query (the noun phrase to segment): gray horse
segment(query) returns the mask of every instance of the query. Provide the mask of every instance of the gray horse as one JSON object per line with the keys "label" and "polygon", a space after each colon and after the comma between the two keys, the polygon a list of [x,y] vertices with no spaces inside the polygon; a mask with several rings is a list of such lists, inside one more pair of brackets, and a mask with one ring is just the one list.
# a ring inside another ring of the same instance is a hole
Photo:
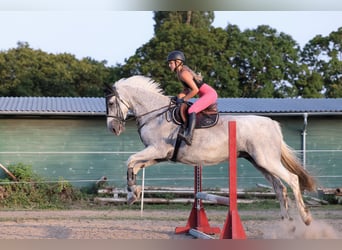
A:
{"label": "gray horse", "polygon": [[[200,165],[205,166],[217,164],[228,160],[228,121],[236,120],[236,129],[237,151],[238,157],[246,158],[259,170],[272,185],[280,203],[281,215],[283,219],[291,219],[288,212],[287,190],[281,180],[285,181],[293,191],[299,213],[304,223],[308,226],[312,220],[311,214],[304,204],[301,193],[303,190],[315,191],[315,180],[304,169],[292,150],[284,141],[279,124],[275,121],[266,117],[250,115],[244,116],[237,116],[221,115],[216,125],[210,128],[195,130],[192,145],[188,146],[182,141],[175,161],[193,166]],[[111,86],[106,96],[107,122],[108,129],[118,136],[125,130],[125,121],[130,110],[137,119],[138,131],[145,148],[141,151],[130,156],[127,162],[128,203],[132,203],[140,197],[141,188],[136,185],[136,176],[140,169],[156,164],[162,161],[169,161],[173,155],[180,126],[169,120],[169,112],[172,105],[170,97],[164,95],[158,83],[144,76],[133,76],[126,79],[121,79]]]}

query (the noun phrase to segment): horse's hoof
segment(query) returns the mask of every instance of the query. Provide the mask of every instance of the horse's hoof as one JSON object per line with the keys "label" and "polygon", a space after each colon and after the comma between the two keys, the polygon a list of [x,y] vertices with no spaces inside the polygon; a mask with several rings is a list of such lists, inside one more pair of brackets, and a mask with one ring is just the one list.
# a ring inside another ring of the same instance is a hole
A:
{"label": "horse's hoof", "polygon": [[127,197],[127,203],[128,205],[132,205],[136,200],[137,202],[137,199],[136,194],[135,196],[133,192],[128,192]]}
{"label": "horse's hoof", "polygon": [[141,187],[139,186],[132,186],[128,189],[130,190],[127,194],[127,204],[130,205],[134,203],[136,201],[140,199],[141,189]]}
{"label": "horse's hoof", "polygon": [[304,221],[305,225],[309,226],[311,224],[312,220],[311,216],[310,216]]}
{"label": "horse's hoof", "polygon": [[138,200],[139,199],[140,199],[141,194],[142,190],[141,186],[136,186],[135,191],[134,192]]}
{"label": "horse's hoof", "polygon": [[310,225],[312,221],[312,217],[310,212],[309,212],[307,208],[306,209],[306,214],[302,217],[303,219],[303,223],[304,221],[305,225],[309,226]]}

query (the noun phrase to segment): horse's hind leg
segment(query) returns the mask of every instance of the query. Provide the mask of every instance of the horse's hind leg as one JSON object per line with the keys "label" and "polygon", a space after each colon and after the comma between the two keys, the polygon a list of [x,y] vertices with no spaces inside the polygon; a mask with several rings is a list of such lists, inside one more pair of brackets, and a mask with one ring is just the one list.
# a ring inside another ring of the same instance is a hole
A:
{"label": "horse's hind leg", "polygon": [[309,210],[305,205],[302,197],[301,190],[299,184],[299,180],[298,176],[292,173],[288,172],[288,173],[290,176],[288,183],[292,189],[294,194],[297,206],[298,209],[300,214],[303,221],[306,225],[310,225],[312,218],[311,214]]}
{"label": "horse's hind leg", "polygon": [[298,176],[288,171],[281,163],[282,162],[274,163],[271,161],[269,161],[269,166],[279,166],[277,167],[272,167],[272,169],[268,169],[269,172],[285,181],[289,185],[293,192],[298,210],[304,223],[307,225],[311,224],[312,218],[310,212],[306,207],[303,200],[301,193]]}
{"label": "horse's hind leg", "polygon": [[257,163],[254,158],[248,155],[243,156],[249,161],[263,174],[266,179],[272,186],[280,205],[281,215],[282,219],[285,219],[292,220],[289,215],[288,208],[289,208],[288,203],[287,189],[281,181],[277,176],[271,174],[268,170]]}
{"label": "horse's hind leg", "polygon": [[288,204],[287,189],[278,177],[274,176],[268,172],[264,169],[259,167],[257,167],[265,177],[272,186],[276,195],[276,196],[279,201],[280,205],[281,215],[282,219],[292,220],[292,219],[289,215],[288,208],[289,208]]}
{"label": "horse's hind leg", "polygon": [[[280,156],[267,154],[267,157],[263,152],[257,151],[252,155],[252,158],[255,166],[262,169],[266,172],[279,178],[286,182],[292,190],[295,198],[297,207],[300,215],[304,223],[307,225],[311,224],[312,219],[311,215],[309,211],[306,207],[303,200],[301,193],[298,176],[292,173],[284,167],[280,160]],[[273,152],[270,149],[269,152]]]}

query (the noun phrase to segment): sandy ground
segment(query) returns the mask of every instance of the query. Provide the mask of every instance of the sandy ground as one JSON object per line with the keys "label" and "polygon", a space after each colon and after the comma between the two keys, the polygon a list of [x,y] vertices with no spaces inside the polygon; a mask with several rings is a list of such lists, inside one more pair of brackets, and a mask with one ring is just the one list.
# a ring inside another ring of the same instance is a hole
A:
{"label": "sandy ground", "polygon": [[[100,211],[90,210],[34,211],[0,211],[0,239],[193,239],[192,235],[184,234],[175,234],[175,228],[179,226],[185,226],[190,211],[166,210],[161,211],[151,210],[144,211],[142,215],[140,211],[124,210],[117,210],[113,209]],[[314,220],[312,224],[308,227],[295,219],[290,226],[279,219],[279,211],[239,211],[241,220],[248,239],[342,239],[342,210],[327,211],[321,210],[312,212]],[[227,214],[225,211],[206,211],[211,226],[222,228]],[[291,231],[294,225],[296,226],[296,231]],[[213,236],[218,238],[218,235]]]}

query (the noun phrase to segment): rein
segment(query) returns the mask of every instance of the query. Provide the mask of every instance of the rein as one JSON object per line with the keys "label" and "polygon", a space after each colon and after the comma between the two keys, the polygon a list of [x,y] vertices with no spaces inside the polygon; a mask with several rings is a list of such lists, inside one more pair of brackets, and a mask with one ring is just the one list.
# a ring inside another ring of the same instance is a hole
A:
{"label": "rein", "polygon": [[[115,88],[116,87],[112,87],[111,89],[111,93],[105,96],[106,98],[106,117],[110,117],[117,120],[120,124],[124,126],[126,121],[126,119],[124,119],[123,113],[120,107],[119,102],[120,102],[124,105],[125,105],[128,110],[130,109],[129,106],[126,101],[125,101],[121,98],[120,98],[119,94]],[[169,104],[152,110],[137,116],[136,117],[137,124],[138,128],[138,132],[141,137],[141,129],[147,124],[156,118],[166,113],[171,110],[172,106],[173,107],[177,105],[171,100],[170,100]],[[177,136],[176,142],[174,146],[174,151],[172,157],[169,159],[172,161],[177,162],[177,157],[180,145],[182,140]],[[115,102],[115,109],[118,110],[116,115],[110,115],[108,106],[109,104],[109,98],[114,96],[116,97]],[[144,117],[158,111],[162,111],[150,117],[149,117],[141,124],[140,125],[140,120]],[[166,121],[170,122],[172,120],[168,120],[166,114]],[[183,131],[184,127],[180,127],[180,131]]]}
{"label": "rein", "polygon": [[[120,108],[119,107],[119,101],[129,109],[130,109],[128,104],[121,98],[120,98],[119,94],[115,88],[115,87],[110,88],[112,93],[111,93],[105,96],[106,100],[106,117],[110,117],[117,120],[118,121],[122,124],[125,124],[126,120],[125,118],[124,120],[123,114]],[[139,133],[141,129],[148,123],[154,119],[167,112],[174,105],[171,100],[169,104],[156,109],[152,110],[140,115],[136,116],[137,121],[145,116],[153,113],[160,110],[164,109],[166,109],[161,112],[157,114],[154,116],[152,116],[148,119],[142,124],[139,125],[139,122],[136,123],[140,126],[138,126]],[[108,107],[109,103],[108,102],[108,98],[115,96],[116,97],[116,101],[115,105],[117,110],[118,110],[118,114],[116,115],[111,115],[110,116]]]}
{"label": "rein", "polygon": [[143,117],[147,115],[163,109],[166,108],[168,108],[159,113],[154,116],[152,116],[148,119],[142,124],[138,126],[138,131],[140,132],[141,129],[148,123],[154,119],[162,115],[168,111],[172,106],[172,102],[168,103],[170,104],[161,107],[157,109],[152,110],[141,115],[137,116],[136,117],[137,121],[138,120]]}

